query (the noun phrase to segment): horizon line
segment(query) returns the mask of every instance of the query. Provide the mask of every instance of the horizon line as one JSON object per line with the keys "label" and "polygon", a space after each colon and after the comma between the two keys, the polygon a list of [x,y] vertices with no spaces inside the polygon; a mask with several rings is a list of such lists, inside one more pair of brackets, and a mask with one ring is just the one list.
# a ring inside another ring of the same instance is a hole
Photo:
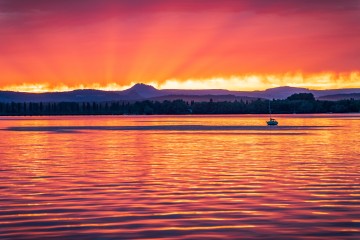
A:
{"label": "horizon line", "polygon": [[241,92],[251,92],[266,91],[271,89],[284,88],[302,89],[310,91],[323,91],[336,90],[353,89],[360,90],[360,87],[352,87],[334,88],[318,89],[303,87],[299,87],[287,85],[277,86],[269,88],[254,90],[234,90],[223,88],[194,88],[190,89],[186,88],[158,88],[152,84],[142,83],[135,83],[125,87],[121,89],[117,89],[99,88],[81,88],[83,87],[75,88],[68,88],[63,90],[59,90],[37,91],[21,91],[6,89],[0,89],[0,92],[7,92],[22,93],[35,94],[58,93],[62,93],[80,91],[90,91],[113,92],[120,92],[128,90],[138,85],[143,85],[154,88],[159,91],[169,91],[173,90],[178,91],[214,91],[218,90],[218,91]]}
{"label": "horizon line", "polygon": [[93,82],[84,82],[76,83],[76,81],[69,82],[66,80],[58,82],[58,84],[52,84],[51,79],[42,82],[40,81],[31,83],[27,82],[19,82],[19,79],[10,85],[4,85],[0,87],[0,91],[5,91],[35,93],[58,92],[66,92],[86,89],[108,91],[120,91],[128,89],[140,82],[144,84],[152,86],[159,90],[217,90],[240,91],[262,91],[273,88],[284,87],[304,88],[310,90],[314,90],[360,88],[360,71],[352,71],[350,72],[337,73],[335,72],[322,72],[310,74],[299,72],[291,72],[280,74],[253,74],[222,76],[216,76],[204,78],[188,78],[182,79],[174,78],[161,81],[159,80],[151,80],[145,81],[141,80],[127,81],[129,82],[112,79],[103,84],[101,81]]}

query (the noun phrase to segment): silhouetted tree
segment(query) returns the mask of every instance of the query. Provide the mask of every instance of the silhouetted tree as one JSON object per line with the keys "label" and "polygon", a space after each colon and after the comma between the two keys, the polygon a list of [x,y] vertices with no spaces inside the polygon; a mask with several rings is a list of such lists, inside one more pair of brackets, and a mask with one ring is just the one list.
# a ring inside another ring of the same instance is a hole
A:
{"label": "silhouetted tree", "polygon": [[[214,102],[216,101],[200,102],[191,101],[190,103],[180,100],[169,101],[167,100],[162,102],[156,101],[139,101],[131,103],[122,101],[108,102],[84,102],[80,103],[76,102],[59,102],[51,103],[39,102],[19,103],[13,102],[9,103],[0,103],[0,115],[60,115],[99,114],[233,114],[256,113],[268,113],[268,101],[259,99],[254,101]],[[360,100],[353,99],[337,101],[326,101],[312,100],[312,97],[300,95],[296,95],[295,100],[284,99],[286,100],[273,100],[271,103],[272,113],[323,113],[332,112],[337,113],[356,112],[360,112]]]}
{"label": "silhouetted tree", "polygon": [[315,101],[315,98],[313,94],[311,93],[295,93],[297,94],[293,94],[286,99],[291,101],[294,100],[300,100]]}

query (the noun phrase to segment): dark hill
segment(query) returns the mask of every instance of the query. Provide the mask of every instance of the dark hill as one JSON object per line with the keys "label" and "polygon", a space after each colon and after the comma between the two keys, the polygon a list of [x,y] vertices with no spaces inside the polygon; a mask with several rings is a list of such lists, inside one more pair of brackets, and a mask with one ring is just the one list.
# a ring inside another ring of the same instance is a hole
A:
{"label": "dark hill", "polygon": [[140,84],[136,84],[132,87],[128,89],[121,92],[122,97],[123,96],[127,96],[128,98],[137,99],[147,99],[149,98],[161,96],[165,94],[161,91],[163,90],[159,90],[154,87],[150,85],[142,84],[144,83],[138,83]]}
{"label": "dark hill", "polygon": [[156,100],[160,101],[165,100],[182,99],[188,101],[207,101],[211,98],[215,101],[233,101],[241,99],[246,100],[259,99],[285,99],[289,96],[296,93],[312,93],[318,99],[336,100],[353,98],[357,99],[360,90],[359,88],[349,89],[321,90],[310,90],[305,88],[285,87],[272,88],[262,91],[232,91],[221,89],[199,90],[193,90],[167,89],[161,90],[157,89],[152,86],[144,84],[136,84],[127,90],[119,91],[109,91],[93,90],[89,89],[85,90],[77,90],[66,92],[28,93],[5,91],[0,91],[0,102],[95,102],[118,101],[131,101],[152,100]]}

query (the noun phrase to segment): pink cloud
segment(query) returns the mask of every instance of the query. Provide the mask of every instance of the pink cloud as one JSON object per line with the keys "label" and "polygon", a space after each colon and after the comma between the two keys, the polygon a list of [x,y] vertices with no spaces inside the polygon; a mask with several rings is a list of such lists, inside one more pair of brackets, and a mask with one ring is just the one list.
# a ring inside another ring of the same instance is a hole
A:
{"label": "pink cloud", "polygon": [[251,73],[316,72],[328,71],[337,72],[359,71],[360,67],[360,8],[357,0],[339,1],[334,0],[324,1],[291,0],[287,1],[247,0],[249,1],[233,0],[215,1],[207,0],[188,0],[176,1],[154,0],[105,1],[99,0],[58,1],[40,0],[0,0],[0,64],[1,84],[46,81],[58,81],[64,84],[75,82],[106,83],[113,81],[124,84],[134,81],[152,80],[161,82],[171,78],[199,78]]}

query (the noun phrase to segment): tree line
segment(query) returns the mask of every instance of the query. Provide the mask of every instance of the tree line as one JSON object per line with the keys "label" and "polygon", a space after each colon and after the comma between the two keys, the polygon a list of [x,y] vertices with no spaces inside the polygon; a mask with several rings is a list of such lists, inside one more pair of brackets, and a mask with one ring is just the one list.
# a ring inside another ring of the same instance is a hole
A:
{"label": "tree line", "polygon": [[[269,100],[259,99],[252,101],[232,101],[216,102],[211,99],[207,102],[198,102],[192,101],[188,102],[180,99],[172,101],[165,100],[161,102],[148,100],[133,102],[120,101],[106,102],[25,102],[21,103],[17,102],[0,103],[0,115],[5,116],[29,116],[52,115],[142,115],[189,114],[264,114],[269,113]],[[295,94],[283,100],[276,100],[274,99],[270,101],[271,108],[271,112],[275,114],[304,113],[347,113],[360,112],[360,100],[351,99],[336,101],[325,101],[317,100],[310,94],[305,94]]]}

